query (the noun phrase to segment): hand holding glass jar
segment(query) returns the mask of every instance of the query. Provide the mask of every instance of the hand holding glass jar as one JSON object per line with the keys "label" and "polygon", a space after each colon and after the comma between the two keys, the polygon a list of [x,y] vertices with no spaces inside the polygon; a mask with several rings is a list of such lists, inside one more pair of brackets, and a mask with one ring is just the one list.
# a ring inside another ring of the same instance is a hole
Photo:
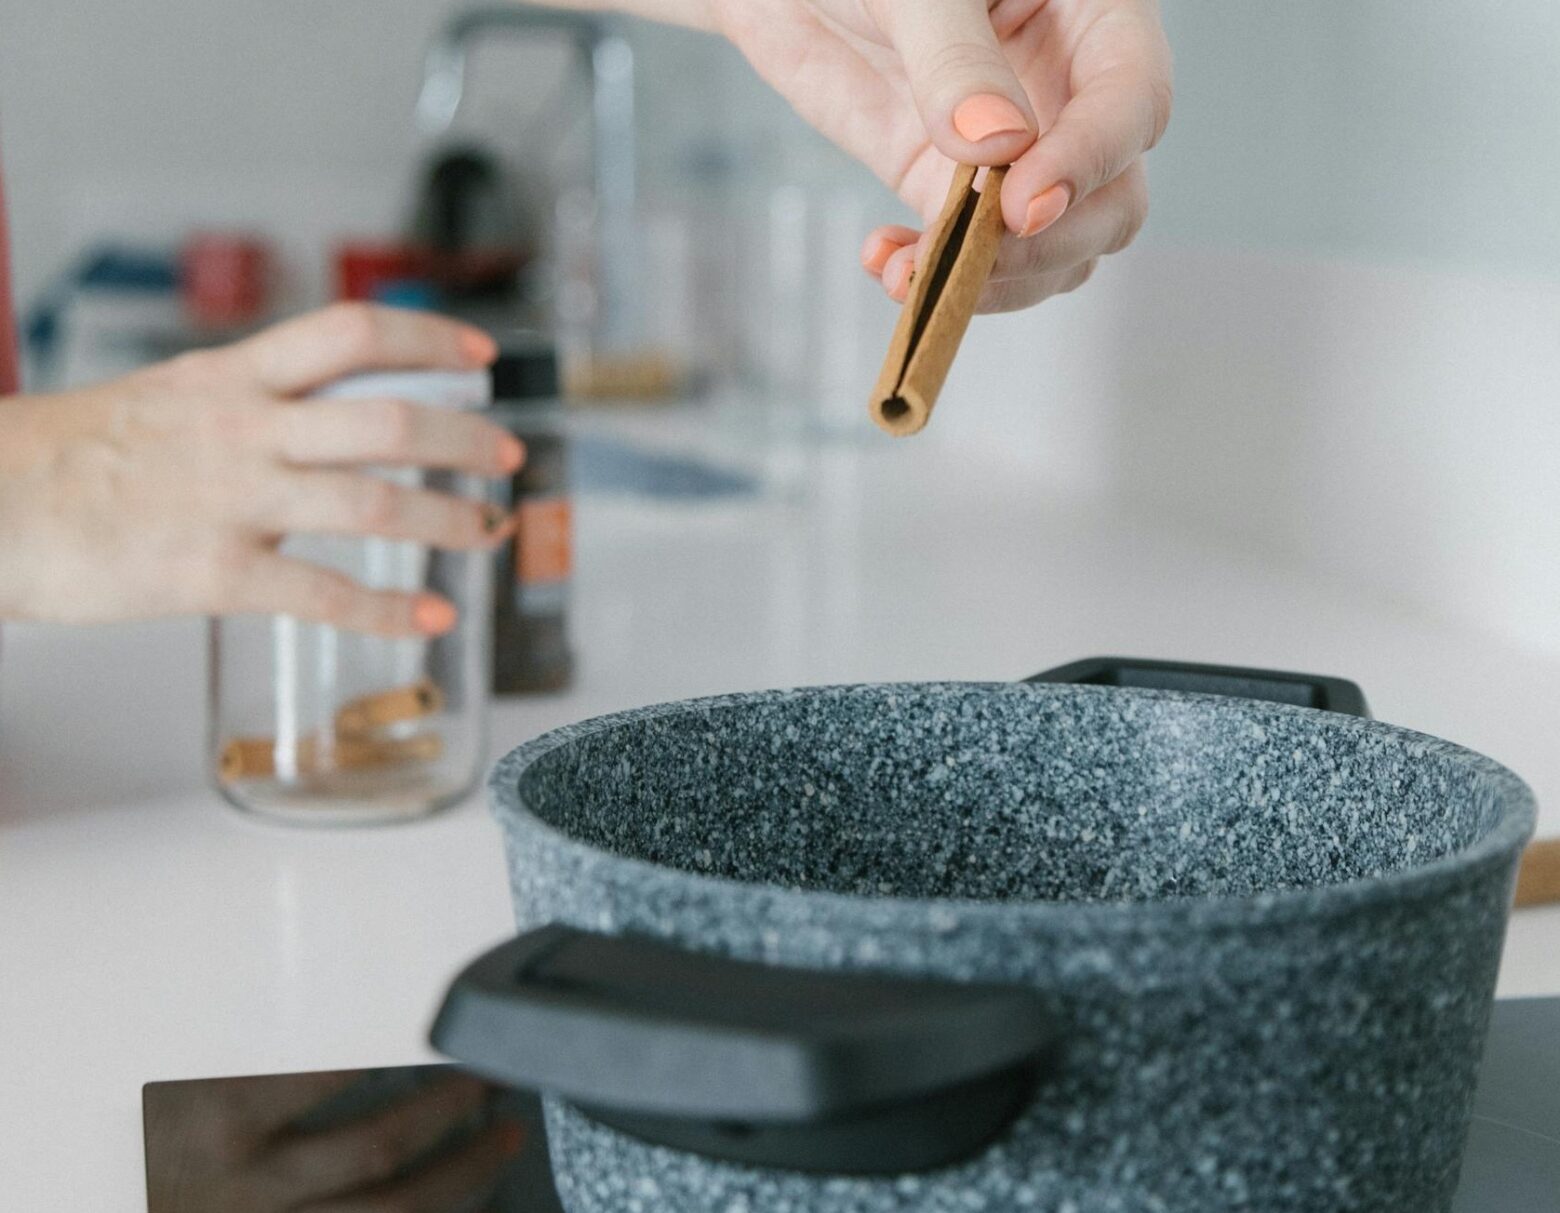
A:
{"label": "hand holding glass jar", "polygon": [[[401,536],[302,534],[284,540],[282,555],[387,599],[437,604],[450,614],[450,626],[411,636],[357,631],[289,614],[221,620],[213,623],[211,755],[218,789],[235,805],[264,815],[313,824],[363,823],[417,817],[457,800],[472,787],[485,756],[492,557],[488,543],[466,548],[440,545],[411,531]],[[374,411],[385,400],[402,402],[421,413],[483,409],[492,397],[489,373],[420,371],[351,376],[328,386],[302,408]],[[371,470],[384,498],[420,502],[434,509],[475,509],[495,542],[512,533],[508,514],[491,503],[492,485],[470,472],[388,464]]]}
{"label": "hand holding glass jar", "polygon": [[84,624],[177,615],[275,612],[383,635],[431,635],[454,626],[452,605],[426,589],[407,595],[375,591],[293,557],[280,544],[290,534],[372,535],[451,548],[496,548],[507,540],[507,519],[487,505],[389,483],[363,470],[381,464],[448,469],[485,477],[509,476],[524,460],[521,443],[482,417],[421,408],[403,399],[304,403],[308,395],[344,376],[372,369],[481,370],[497,355],[493,341],[477,329],[435,316],[363,305],[340,305],[286,322],[239,343],[187,355],[94,387],[49,395],[6,398],[0,412],[0,618]]}

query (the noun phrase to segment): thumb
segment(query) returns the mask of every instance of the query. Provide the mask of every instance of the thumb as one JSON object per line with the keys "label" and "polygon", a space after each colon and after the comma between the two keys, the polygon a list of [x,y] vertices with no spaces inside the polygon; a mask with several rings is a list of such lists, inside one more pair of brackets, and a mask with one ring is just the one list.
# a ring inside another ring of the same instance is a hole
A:
{"label": "thumb", "polygon": [[985,0],[909,0],[882,6],[882,25],[901,59],[925,128],[937,148],[958,163],[1009,164],[1036,139],[1037,121],[1024,90],[1000,47]]}

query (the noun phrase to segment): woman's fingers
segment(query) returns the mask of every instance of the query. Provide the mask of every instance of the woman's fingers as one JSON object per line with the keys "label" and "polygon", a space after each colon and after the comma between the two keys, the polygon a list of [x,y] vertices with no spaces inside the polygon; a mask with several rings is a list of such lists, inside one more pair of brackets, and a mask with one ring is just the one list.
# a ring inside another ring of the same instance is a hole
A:
{"label": "woman's fingers", "polygon": [[1077,86],[1054,124],[1012,164],[1003,186],[1003,215],[1010,230],[1022,236],[1036,236],[1097,189],[1116,178],[1159,140],[1169,120],[1172,94],[1169,52],[1158,24],[1146,5],[1119,8],[1093,24],[1074,54],[1072,74]]}
{"label": "woman's fingers", "polygon": [[867,238],[861,250],[861,263],[868,273],[881,277],[889,258],[902,247],[915,244],[921,234],[914,229],[900,225],[885,225],[874,230]]}
{"label": "woman's fingers", "polygon": [[[990,279],[977,305],[977,311],[983,313],[1012,311],[1031,306],[1055,295],[1068,292],[1082,285],[1092,274],[1099,256],[1097,252],[1080,261],[1052,269],[1032,268],[1016,276]],[[884,274],[885,289],[896,302],[904,303],[915,261],[914,248],[908,248],[891,260]]]}
{"label": "woman's fingers", "polygon": [[471,550],[495,547],[512,533],[515,519],[496,505],[431,490],[400,485],[379,476],[355,472],[304,469],[277,473],[240,514],[243,521],[263,533],[278,535],[300,533],[364,536],[410,542],[447,550]]}
{"label": "woman's fingers", "polygon": [[1148,215],[1148,196],[1146,178],[1141,158],[1114,180],[1089,195],[1059,221],[1031,239],[1006,238],[1002,241],[991,277],[997,283],[1070,269],[1088,260],[1122,251],[1136,237]]}
{"label": "woman's fingers", "polygon": [[321,1204],[310,1204],[299,1213],[442,1213],[476,1208],[476,1202],[491,1193],[506,1167],[525,1145],[524,1131],[517,1124],[503,1123],[484,1130],[469,1142],[441,1156],[408,1177],[381,1188]]}
{"label": "woman's fingers", "polygon": [[876,0],[870,7],[901,58],[916,104],[929,136],[941,152],[960,163],[1003,164],[1010,162],[1033,141],[1038,126],[1030,101],[1002,50],[989,15],[987,0],[943,0],[909,3],[899,0]]}
{"label": "woman's fingers", "polygon": [[[1145,223],[1148,207],[1146,176],[1140,159],[1113,181],[1094,192],[1056,224],[1033,239],[1004,238],[988,286],[977,308],[983,312],[1013,310],[1080,286],[1079,267],[1127,247]],[[907,296],[911,273],[916,269],[922,247],[920,241],[899,247],[885,259],[881,275],[885,292],[901,303]]]}
{"label": "woman's fingers", "polygon": [[506,430],[468,411],[428,407],[397,399],[353,399],[297,402],[272,411],[278,454],[293,464],[378,464],[459,470],[490,477],[506,476],[519,468],[525,455],[522,444]]}
{"label": "woman's fingers", "polygon": [[285,396],[301,396],[345,375],[372,370],[415,369],[473,370],[489,365],[498,352],[491,338],[471,326],[431,314],[359,303],[338,304],[279,324],[229,348],[228,355],[238,359],[263,389]]}
{"label": "woman's fingers", "polygon": [[362,1071],[323,1071],[271,1077],[262,1082],[254,1082],[244,1079],[217,1080],[216,1090],[221,1091],[223,1108],[236,1113],[263,1138],[271,1135],[291,1121],[361,1080]]}
{"label": "woman's fingers", "polygon": [[889,256],[882,271],[882,281],[885,291],[897,302],[904,302],[908,294],[911,278],[916,268],[921,245],[919,239],[915,242],[902,247]]}
{"label": "woman's fingers", "polygon": [[409,1163],[479,1111],[487,1097],[487,1088],[478,1080],[459,1074],[440,1080],[371,1115],[335,1128],[285,1139],[273,1146],[265,1168],[294,1201],[338,1195],[390,1180]]}
{"label": "woman's fingers", "polygon": [[455,608],[446,598],[427,592],[410,593],[370,590],[341,573],[263,549],[247,552],[232,572],[231,583],[216,606],[220,614],[279,614],[347,630],[391,637],[436,636],[449,632],[458,620]]}
{"label": "woman's fingers", "polygon": [[998,282],[988,282],[976,309],[983,313],[998,313],[1022,310],[1033,306],[1047,299],[1076,290],[1087,282],[1096,270],[1098,262],[1097,257],[1065,270]]}

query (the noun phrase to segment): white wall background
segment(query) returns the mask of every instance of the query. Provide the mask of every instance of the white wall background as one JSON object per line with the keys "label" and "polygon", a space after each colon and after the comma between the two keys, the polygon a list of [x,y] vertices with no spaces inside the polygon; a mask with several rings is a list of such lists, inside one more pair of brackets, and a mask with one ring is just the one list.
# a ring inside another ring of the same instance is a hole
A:
{"label": "white wall background", "polygon": [[[952,381],[938,427],[1046,478],[1138,503],[1239,543],[1354,572],[1387,590],[1560,653],[1560,221],[1560,4],[1531,0],[1473,7],[1450,0],[1320,0],[1303,6],[1236,0],[1165,0],[1179,67],[1178,118],[1152,164],[1156,212],[1139,246],[1078,295],[1021,316],[980,322]],[[336,235],[390,231],[402,216],[418,141],[409,122],[423,43],[450,6],[443,0],[270,0],[263,4],[214,4],[207,0],[0,0],[0,139],[11,197],[16,270],[24,299],[90,237],[104,233],[170,239],[190,223],[252,224],[283,235],[295,300],[322,295],[321,252]],[[833,181],[860,181],[828,156],[812,157],[798,126],[725,49],[690,35],[642,31],[643,110],[651,185],[691,144],[716,136]],[[551,86],[545,63],[533,57],[482,74],[480,121],[503,125]]]}
{"label": "white wall background", "polygon": [[[24,303],[76,252],[103,235],[171,242],[192,225],[254,226],[278,239],[286,256],[291,296],[298,304],[319,300],[326,288],[322,261],[339,236],[393,233],[406,216],[418,159],[431,145],[414,130],[413,115],[425,45],[458,0],[267,0],[263,3],[210,3],[205,0],[69,0],[0,0],[0,149],[7,175],[17,290]],[[650,181],[670,153],[710,134],[743,137],[788,111],[750,80],[738,57],[712,39],[635,23],[642,56],[640,107]],[[580,134],[581,93],[573,92],[575,120],[554,125],[563,57],[558,46],[531,48],[506,40],[485,45],[473,56],[468,97],[456,133],[480,133],[535,161],[539,175],[554,169],[558,137]],[[722,104],[722,92],[742,86],[744,105]]]}
{"label": "white wall background", "polygon": [[89,239],[105,234],[172,240],[190,223],[250,224],[285,235],[294,273],[312,259],[305,254],[330,232],[379,230],[399,216],[415,142],[409,117],[416,90],[420,48],[445,6],[428,0],[270,0],[263,4],[213,4],[195,0],[157,0],[133,5],[97,0],[60,4],[45,0],[5,0],[0,22],[0,137],[12,212],[15,271],[23,300]]}

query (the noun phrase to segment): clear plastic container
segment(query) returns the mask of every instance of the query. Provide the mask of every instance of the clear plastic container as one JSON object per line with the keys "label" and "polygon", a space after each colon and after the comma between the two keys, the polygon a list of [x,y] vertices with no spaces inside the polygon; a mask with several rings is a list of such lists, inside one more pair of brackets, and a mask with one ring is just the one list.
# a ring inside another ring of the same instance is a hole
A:
{"label": "clear plastic container", "polygon": [[[453,631],[436,638],[388,638],[350,632],[285,616],[245,616],[212,621],[210,644],[210,768],[218,791],[239,809],[300,824],[362,824],[418,818],[459,800],[473,788],[486,761],[493,555],[489,551],[450,552],[401,541],[311,535],[288,538],[283,553],[342,571],[371,588],[438,592],[455,604],[460,617]],[[336,398],[392,397],[444,408],[482,408],[492,399],[488,373],[416,372],[359,376],[341,381],[320,394]],[[466,474],[386,467],[374,473],[400,484],[491,500],[490,483]]]}

